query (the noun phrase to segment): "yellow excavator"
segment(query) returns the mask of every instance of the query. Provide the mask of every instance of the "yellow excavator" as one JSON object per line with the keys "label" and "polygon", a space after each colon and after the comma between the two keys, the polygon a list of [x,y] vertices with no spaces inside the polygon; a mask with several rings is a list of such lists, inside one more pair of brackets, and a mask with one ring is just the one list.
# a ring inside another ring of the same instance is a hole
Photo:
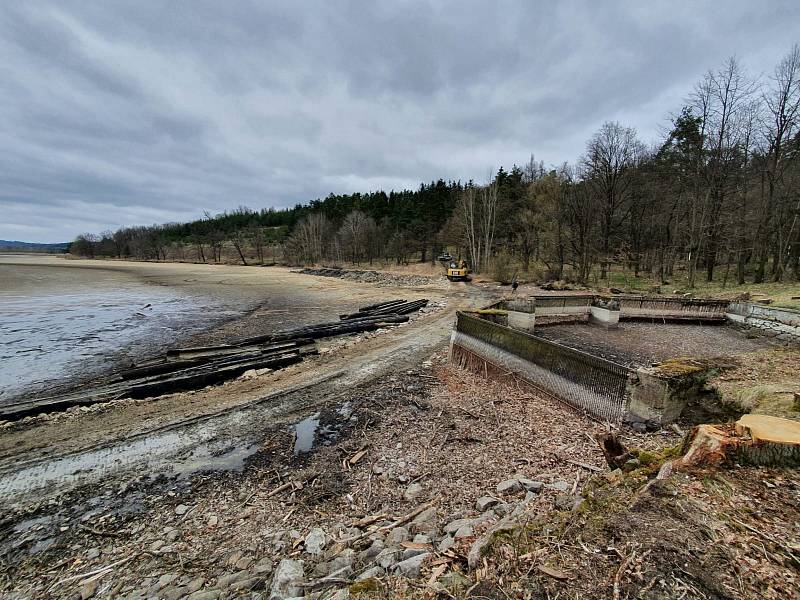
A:
{"label": "yellow excavator", "polygon": [[446,276],[449,281],[470,281],[468,265],[465,260],[457,261],[453,260],[447,265],[446,272]]}

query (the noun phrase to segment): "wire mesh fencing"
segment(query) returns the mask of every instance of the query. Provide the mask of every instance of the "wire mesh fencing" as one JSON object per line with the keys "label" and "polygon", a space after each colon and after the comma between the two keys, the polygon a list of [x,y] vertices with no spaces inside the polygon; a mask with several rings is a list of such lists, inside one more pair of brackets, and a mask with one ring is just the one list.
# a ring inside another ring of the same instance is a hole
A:
{"label": "wire mesh fencing", "polygon": [[504,369],[525,380],[537,388],[598,419],[614,422],[620,421],[626,413],[628,401],[628,380],[632,372],[629,368],[553,342],[461,312],[459,312],[452,338],[453,355],[457,360],[459,351],[463,350],[499,368]]}

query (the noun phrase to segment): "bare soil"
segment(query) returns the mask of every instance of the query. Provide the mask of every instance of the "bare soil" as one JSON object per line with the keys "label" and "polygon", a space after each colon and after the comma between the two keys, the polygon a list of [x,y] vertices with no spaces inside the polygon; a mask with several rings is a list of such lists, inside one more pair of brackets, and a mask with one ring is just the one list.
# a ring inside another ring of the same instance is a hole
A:
{"label": "bare soil", "polygon": [[732,357],[773,347],[773,343],[766,337],[750,335],[739,329],[723,325],[699,325],[622,321],[617,328],[604,328],[586,323],[550,325],[536,329],[534,335],[631,367],[644,366],[679,357],[705,358]]}

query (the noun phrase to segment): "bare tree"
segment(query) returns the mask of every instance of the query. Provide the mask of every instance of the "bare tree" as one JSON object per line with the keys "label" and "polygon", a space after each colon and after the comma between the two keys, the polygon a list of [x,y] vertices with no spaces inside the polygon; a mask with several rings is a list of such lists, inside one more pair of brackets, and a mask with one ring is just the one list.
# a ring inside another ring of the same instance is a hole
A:
{"label": "bare tree", "polygon": [[601,278],[605,279],[611,254],[611,239],[625,217],[622,210],[625,194],[630,185],[632,172],[645,147],[637,138],[634,128],[624,127],[617,122],[605,122],[601,128],[588,142],[585,156],[582,160],[584,176],[599,201],[601,256]]}
{"label": "bare tree", "polygon": [[774,263],[774,281],[780,281],[784,270],[786,251],[791,238],[784,226],[773,227],[777,197],[788,165],[796,156],[796,152],[791,152],[790,143],[797,132],[800,119],[800,46],[795,44],[784,58],[779,63],[770,79],[770,85],[762,94],[766,115],[763,131],[764,140],[767,151],[767,162],[765,172],[767,183],[767,191],[761,211],[761,217],[758,228],[760,247],[756,280],[763,281],[765,267],[770,245],[770,236],[774,231],[776,252]]}

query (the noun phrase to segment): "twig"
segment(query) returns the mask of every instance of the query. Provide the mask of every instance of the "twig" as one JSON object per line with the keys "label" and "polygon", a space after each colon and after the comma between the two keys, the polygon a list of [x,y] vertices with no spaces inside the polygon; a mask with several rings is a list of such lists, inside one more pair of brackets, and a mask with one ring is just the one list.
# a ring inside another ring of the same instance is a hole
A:
{"label": "twig", "polygon": [[636,550],[633,550],[630,555],[624,558],[619,568],[616,573],[614,578],[613,591],[613,596],[614,600],[620,600],[620,586],[621,580],[627,567],[630,562],[636,555]]}
{"label": "twig", "polygon": [[108,565],[89,572],[76,575],[65,578],[58,581],[53,584],[50,589],[61,584],[76,580],[85,578],[109,571],[115,567],[126,563],[137,557],[141,553],[137,553],[128,557],[112,563]]}
{"label": "twig", "polygon": [[108,532],[99,530],[89,526],[90,525],[82,524],[81,523],[80,528],[85,530],[95,535],[107,537],[120,537],[120,534],[115,532]]}

